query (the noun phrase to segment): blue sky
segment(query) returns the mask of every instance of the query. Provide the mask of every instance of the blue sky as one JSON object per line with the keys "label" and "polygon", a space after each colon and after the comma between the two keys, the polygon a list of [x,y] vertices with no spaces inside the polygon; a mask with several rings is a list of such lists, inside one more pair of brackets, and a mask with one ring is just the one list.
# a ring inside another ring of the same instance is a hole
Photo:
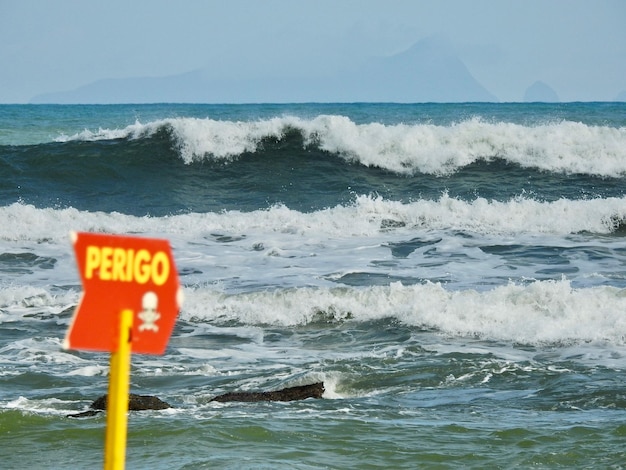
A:
{"label": "blue sky", "polygon": [[101,79],[176,75],[201,68],[207,76],[222,78],[247,78],[293,76],[326,76],[361,63],[369,58],[392,55],[429,36],[438,35],[448,38],[456,53],[479,82],[501,101],[521,101],[525,90],[538,79],[551,86],[563,101],[612,100],[626,88],[626,1],[618,0],[270,0],[192,0],[168,1],[158,0],[106,1],[74,0],[0,0],[0,103],[22,103],[41,93],[70,90]]}

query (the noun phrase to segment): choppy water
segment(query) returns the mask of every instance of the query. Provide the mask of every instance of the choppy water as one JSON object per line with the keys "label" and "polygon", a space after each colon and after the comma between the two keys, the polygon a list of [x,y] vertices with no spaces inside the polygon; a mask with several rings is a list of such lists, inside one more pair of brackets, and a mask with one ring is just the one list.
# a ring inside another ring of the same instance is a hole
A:
{"label": "choppy water", "polygon": [[[62,350],[61,344],[81,292],[68,231],[72,230],[133,234],[170,239],[187,298],[165,356],[133,355],[130,391],[156,395],[175,406],[170,410],[132,413],[129,420],[127,468],[508,468],[513,467],[622,468],[624,462],[626,333],[626,105],[617,103],[394,105],[388,104],[278,105],[0,106],[0,457],[4,468],[91,468],[102,464],[105,417],[74,420],[64,416],[84,409],[108,387],[108,354]],[[210,403],[219,392],[271,389],[324,380],[325,399],[285,403]]]}

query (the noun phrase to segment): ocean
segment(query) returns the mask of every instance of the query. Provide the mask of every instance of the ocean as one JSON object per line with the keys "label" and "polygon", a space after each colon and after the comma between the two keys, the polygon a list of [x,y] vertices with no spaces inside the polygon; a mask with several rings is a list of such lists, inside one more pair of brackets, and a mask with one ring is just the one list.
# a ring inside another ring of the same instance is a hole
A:
{"label": "ocean", "polygon": [[[0,105],[0,466],[4,469],[101,468],[104,455],[105,415],[75,420],[66,415],[83,411],[108,388],[109,353],[63,350],[63,341],[82,291],[70,238],[71,231],[123,234],[169,239],[186,299],[164,355],[133,354],[129,391],[156,396],[172,405],[170,410],[129,412],[126,465],[130,469],[616,468],[626,464],[626,103],[500,104],[355,104],[155,105]],[[271,390],[324,381],[324,398],[289,402],[221,403],[210,401],[222,392]]]}

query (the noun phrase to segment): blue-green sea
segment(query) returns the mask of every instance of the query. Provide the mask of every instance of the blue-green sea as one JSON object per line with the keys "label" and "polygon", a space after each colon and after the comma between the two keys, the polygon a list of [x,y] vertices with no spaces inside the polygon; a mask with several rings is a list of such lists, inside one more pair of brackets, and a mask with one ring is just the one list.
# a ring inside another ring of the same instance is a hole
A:
{"label": "blue-green sea", "polygon": [[[84,419],[69,418],[108,390],[109,353],[63,350],[63,341],[82,292],[69,232],[80,231],[164,238],[171,244],[185,298],[165,355],[132,355],[130,392],[156,395],[173,408],[129,413],[126,469],[344,469],[625,468],[626,451],[626,103],[355,104],[155,105],[0,105],[0,469],[100,468],[104,459],[105,413]],[[321,381],[326,385],[323,398],[289,402],[221,403],[210,401],[218,394],[237,391],[268,391]]]}

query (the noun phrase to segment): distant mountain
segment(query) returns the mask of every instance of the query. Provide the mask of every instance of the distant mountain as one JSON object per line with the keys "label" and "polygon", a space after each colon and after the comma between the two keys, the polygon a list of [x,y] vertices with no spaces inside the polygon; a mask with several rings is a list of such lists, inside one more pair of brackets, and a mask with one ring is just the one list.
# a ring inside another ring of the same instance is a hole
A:
{"label": "distant mountain", "polygon": [[626,90],[623,91],[617,95],[614,101],[622,101],[626,102]]}
{"label": "distant mountain", "polygon": [[559,98],[555,90],[545,83],[541,81],[537,81],[527,88],[524,94],[524,102],[560,102]]}
{"label": "distant mountain", "polygon": [[345,94],[358,101],[364,95],[372,101],[415,102],[494,102],[498,99],[486,90],[471,74],[463,62],[457,57],[448,41],[443,38],[435,36],[420,41],[401,53],[388,57],[376,59],[371,61],[358,70],[342,77]]}
{"label": "distant mountain", "polygon": [[260,102],[355,102],[360,101],[383,102],[494,102],[498,99],[486,90],[471,74],[446,40],[438,37],[431,37],[418,42],[403,52],[392,56],[373,59],[358,68],[324,78],[252,78],[236,80],[212,78],[200,70],[178,75],[163,77],[146,77],[100,80],[70,91],[43,94],[32,98],[31,103],[135,103],[180,102],[231,103]]}

